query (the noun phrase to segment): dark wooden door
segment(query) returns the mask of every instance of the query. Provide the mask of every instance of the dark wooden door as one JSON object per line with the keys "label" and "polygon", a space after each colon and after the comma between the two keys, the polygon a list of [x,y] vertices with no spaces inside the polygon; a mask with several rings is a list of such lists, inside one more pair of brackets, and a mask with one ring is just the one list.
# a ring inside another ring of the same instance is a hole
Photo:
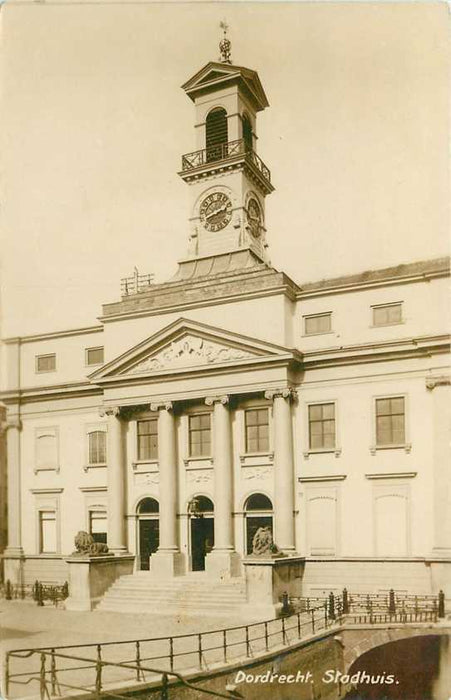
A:
{"label": "dark wooden door", "polygon": [[202,518],[193,518],[191,521],[191,540],[192,562],[192,571],[201,571],[205,570],[205,556],[214,547],[214,518],[210,517]]}
{"label": "dark wooden door", "polygon": [[149,556],[157,550],[159,545],[159,519],[139,519],[139,542],[140,564],[140,570],[149,570]]}

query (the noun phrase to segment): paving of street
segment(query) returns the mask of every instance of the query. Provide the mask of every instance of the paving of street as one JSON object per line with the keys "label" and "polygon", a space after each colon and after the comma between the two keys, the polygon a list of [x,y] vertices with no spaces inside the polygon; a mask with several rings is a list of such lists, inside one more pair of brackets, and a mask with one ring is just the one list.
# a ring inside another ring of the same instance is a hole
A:
{"label": "paving of street", "polygon": [[[109,642],[157,638],[220,630],[253,622],[242,618],[233,618],[229,615],[189,615],[185,614],[163,615],[157,612],[137,614],[95,611],[91,612],[74,612],[56,608],[48,604],[41,608],[29,601],[10,601],[0,600],[0,648],[3,656],[9,650],[68,645],[83,645],[78,649],[67,650],[69,654],[91,659],[95,662],[97,649],[85,645]],[[169,650],[168,641],[164,640],[142,643],[140,647],[142,663],[151,667],[169,669],[167,655]],[[180,670],[192,668],[198,664],[198,637],[174,639],[174,652],[181,655],[176,658],[175,669]],[[102,647],[102,659],[116,663],[126,661],[134,663],[136,659],[136,644],[125,644]],[[223,632],[202,637],[205,647],[216,647],[204,655],[203,662],[209,665],[222,660]],[[90,668],[58,674],[61,679],[79,686],[94,685],[95,669],[91,663]],[[12,660],[10,673],[26,673],[39,671],[40,656],[36,654],[29,658]],[[244,632],[228,633],[227,644],[234,643],[229,652],[231,658],[245,657]],[[110,667],[104,670],[104,682],[109,685],[121,680],[136,678],[136,672]],[[8,697],[14,699],[36,695],[40,689],[37,680],[26,686],[10,685]],[[250,638],[261,637],[254,644],[255,650],[262,647],[262,624],[250,629]],[[57,668],[78,666],[82,664],[58,658]],[[50,657],[46,658],[46,665],[50,669]]]}

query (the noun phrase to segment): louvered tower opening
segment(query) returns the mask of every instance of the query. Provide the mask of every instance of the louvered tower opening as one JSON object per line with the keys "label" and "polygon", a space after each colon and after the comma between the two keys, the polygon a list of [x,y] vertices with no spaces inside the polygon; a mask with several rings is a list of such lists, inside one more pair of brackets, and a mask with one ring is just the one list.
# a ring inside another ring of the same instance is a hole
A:
{"label": "louvered tower opening", "polygon": [[206,150],[207,162],[219,160],[227,156],[226,145],[228,141],[228,131],[227,114],[224,108],[216,108],[209,113],[206,120]]}
{"label": "louvered tower opening", "polygon": [[248,116],[244,114],[242,121],[242,127],[244,144],[246,153],[253,150],[253,145],[252,128],[250,120]]}

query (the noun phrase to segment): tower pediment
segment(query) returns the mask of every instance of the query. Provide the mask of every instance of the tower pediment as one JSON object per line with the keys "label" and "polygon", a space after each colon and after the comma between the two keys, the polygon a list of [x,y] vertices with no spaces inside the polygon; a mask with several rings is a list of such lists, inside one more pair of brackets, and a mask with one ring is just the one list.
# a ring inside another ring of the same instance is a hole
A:
{"label": "tower pediment", "polygon": [[232,81],[238,81],[252,99],[253,100],[256,111],[260,111],[269,106],[269,102],[265,93],[257,72],[251,69],[239,66],[217,62],[209,62],[191,78],[182,85],[182,88],[194,102],[196,96],[207,89],[210,90],[221,87],[226,84]]}
{"label": "tower pediment", "polygon": [[293,352],[283,347],[253,339],[196,322],[181,319],[144,341],[90,375],[90,380],[95,383],[100,383],[127,378],[138,379],[147,375],[188,372],[194,368],[209,370],[208,369],[266,361],[273,361],[278,359],[289,360],[293,358]]}

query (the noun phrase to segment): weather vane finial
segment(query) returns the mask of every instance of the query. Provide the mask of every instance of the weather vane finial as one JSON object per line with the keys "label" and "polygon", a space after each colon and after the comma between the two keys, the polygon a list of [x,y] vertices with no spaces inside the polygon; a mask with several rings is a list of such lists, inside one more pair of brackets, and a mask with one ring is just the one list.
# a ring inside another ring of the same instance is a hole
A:
{"label": "weather vane finial", "polygon": [[230,59],[231,51],[231,42],[227,37],[228,25],[225,20],[221,20],[219,27],[223,30],[224,35],[222,40],[220,41],[219,46],[221,55],[220,58],[220,62],[231,64],[231,57]]}

